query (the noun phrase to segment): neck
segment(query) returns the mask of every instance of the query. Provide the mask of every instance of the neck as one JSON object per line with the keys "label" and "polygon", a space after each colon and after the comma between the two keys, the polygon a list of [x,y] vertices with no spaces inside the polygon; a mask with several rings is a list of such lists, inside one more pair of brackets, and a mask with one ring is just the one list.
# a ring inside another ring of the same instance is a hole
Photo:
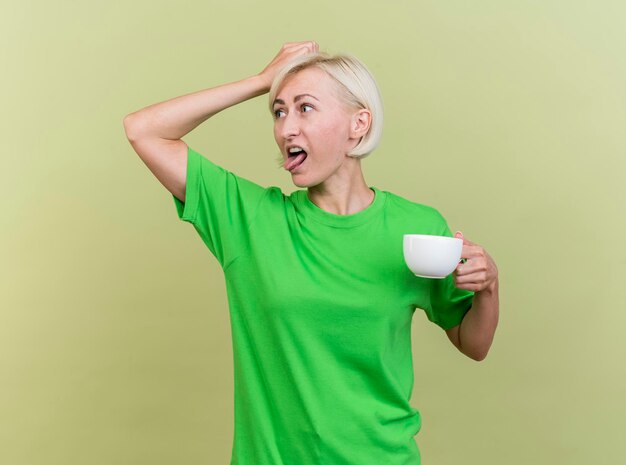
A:
{"label": "neck", "polygon": [[361,168],[361,159],[349,158],[348,165],[351,165],[349,170],[343,170],[341,176],[330,178],[319,185],[308,187],[308,197],[313,203],[323,210],[338,215],[349,215],[357,213],[367,208],[373,202],[375,195],[374,191],[370,189],[365,181]]}

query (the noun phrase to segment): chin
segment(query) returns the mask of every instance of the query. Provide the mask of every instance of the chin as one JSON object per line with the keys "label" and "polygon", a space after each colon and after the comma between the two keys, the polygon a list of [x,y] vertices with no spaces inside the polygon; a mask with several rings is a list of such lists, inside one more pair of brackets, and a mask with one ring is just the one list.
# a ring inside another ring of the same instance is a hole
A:
{"label": "chin", "polygon": [[292,181],[294,184],[296,186],[300,188],[308,188],[315,184],[313,184],[304,180],[300,180],[292,179]]}
{"label": "chin", "polygon": [[322,181],[314,181],[308,180],[303,177],[299,177],[298,175],[293,175],[292,177],[292,181],[297,187],[304,188],[308,188],[316,186],[322,183],[320,182]]}

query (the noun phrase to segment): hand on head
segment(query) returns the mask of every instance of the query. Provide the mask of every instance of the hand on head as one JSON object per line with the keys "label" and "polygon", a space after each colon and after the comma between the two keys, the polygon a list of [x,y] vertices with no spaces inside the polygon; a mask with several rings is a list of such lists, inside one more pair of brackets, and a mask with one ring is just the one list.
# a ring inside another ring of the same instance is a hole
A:
{"label": "hand on head", "polygon": [[289,61],[295,57],[309,54],[319,52],[319,45],[314,41],[304,41],[302,42],[290,42],[283,44],[283,45],[278,53],[266,67],[259,74],[265,81],[267,89],[269,90],[270,86],[279,70]]}

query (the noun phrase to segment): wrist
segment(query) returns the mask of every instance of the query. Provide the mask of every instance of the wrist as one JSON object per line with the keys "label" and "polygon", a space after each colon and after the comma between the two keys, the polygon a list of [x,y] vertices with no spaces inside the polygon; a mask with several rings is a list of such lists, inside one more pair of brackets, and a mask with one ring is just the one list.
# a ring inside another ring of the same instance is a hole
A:
{"label": "wrist", "polygon": [[268,93],[271,87],[272,81],[265,76],[261,73],[255,75],[250,78],[253,82],[255,82],[259,89],[259,95],[263,94]]}
{"label": "wrist", "polygon": [[488,286],[481,290],[476,292],[476,296],[481,295],[487,297],[491,297],[498,294],[498,290],[499,286],[498,278],[496,277],[492,282],[488,284]]}

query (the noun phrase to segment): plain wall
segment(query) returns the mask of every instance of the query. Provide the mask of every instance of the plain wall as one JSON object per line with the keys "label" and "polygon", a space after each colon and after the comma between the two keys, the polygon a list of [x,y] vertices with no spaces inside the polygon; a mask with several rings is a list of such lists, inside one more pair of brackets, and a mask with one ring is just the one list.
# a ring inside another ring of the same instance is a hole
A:
{"label": "plain wall", "polygon": [[[172,197],[144,165],[125,138],[122,122],[124,115],[159,101],[260,73],[285,41],[316,40],[326,52],[352,52],[366,63],[378,80],[386,108],[382,144],[362,163],[367,183],[441,210],[451,227],[487,249],[500,269],[501,321],[488,359],[477,363],[458,352],[440,329],[416,312],[413,327],[415,382],[412,404],[423,414],[423,426],[416,438],[425,464],[561,464],[622,463],[626,458],[621,442],[626,412],[624,248],[623,244],[626,98],[625,3],[616,1],[396,1],[236,2],[92,1],[55,3],[38,1],[5,3],[0,16],[1,184],[0,259],[0,463],[14,465],[228,464],[231,453],[233,392],[231,335],[222,271],[191,225],[178,220]],[[294,191],[288,172],[275,168],[276,147],[265,96],[219,113],[183,139],[220,166],[259,183]]]}

